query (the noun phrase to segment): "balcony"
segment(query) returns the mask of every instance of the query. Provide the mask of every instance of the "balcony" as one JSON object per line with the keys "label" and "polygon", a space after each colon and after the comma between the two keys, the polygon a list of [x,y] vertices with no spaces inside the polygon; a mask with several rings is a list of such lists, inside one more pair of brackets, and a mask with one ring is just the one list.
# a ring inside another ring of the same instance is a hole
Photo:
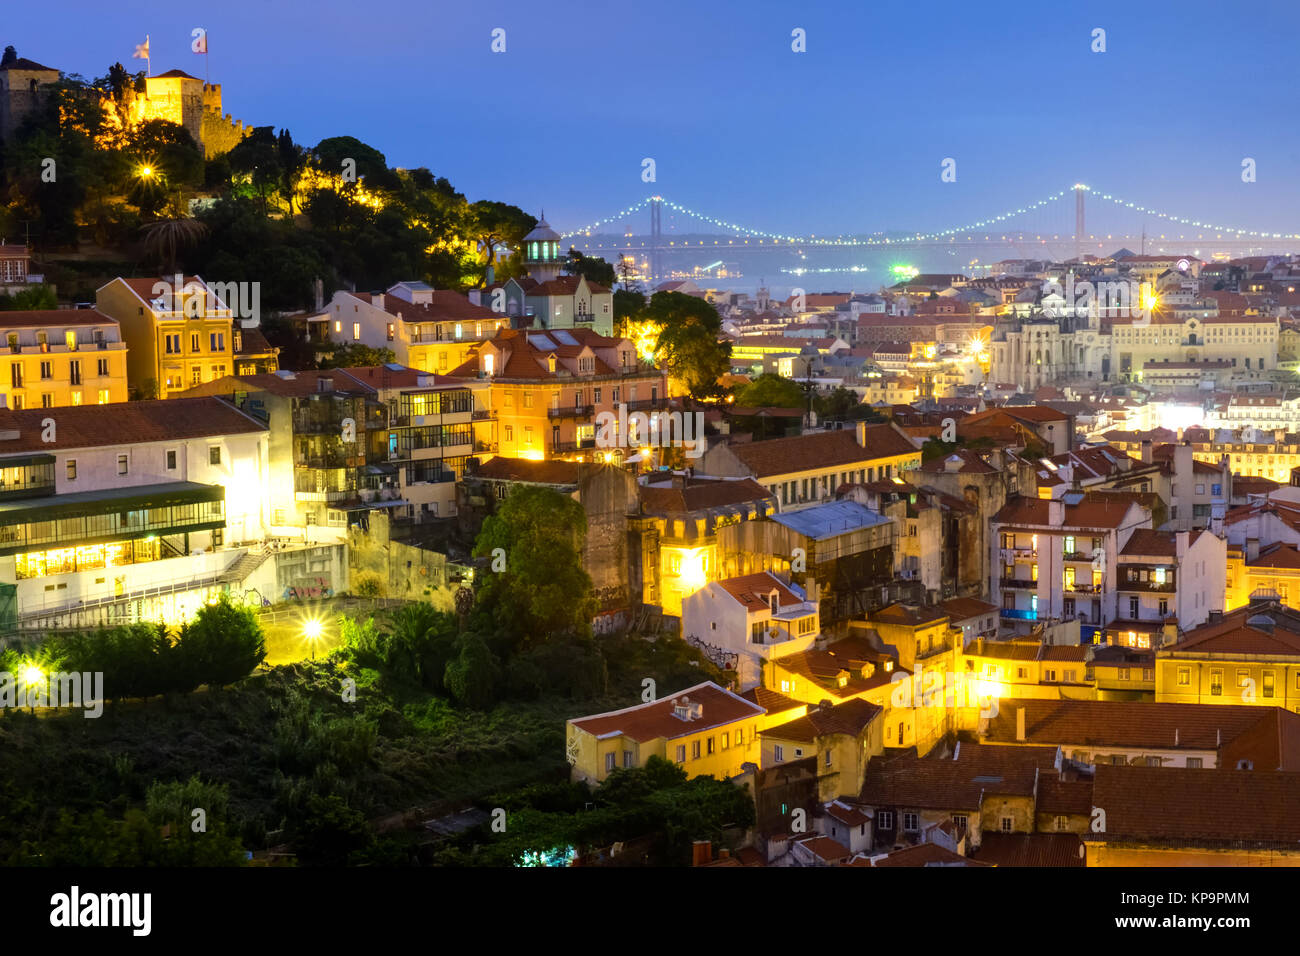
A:
{"label": "balcony", "polygon": [[1139,581],[1123,581],[1116,590],[1127,592],[1162,593],[1171,593],[1177,590],[1175,582],[1171,579],[1161,584],[1150,580],[1145,582]]}
{"label": "balcony", "polygon": [[594,323],[596,316],[591,313],[583,313],[579,312],[574,314],[574,322],[587,324]]}
{"label": "balcony", "polygon": [[597,447],[595,438],[578,441],[558,442],[552,444],[552,452],[556,454],[561,454],[593,450]]}
{"label": "balcony", "polygon": [[474,444],[474,451],[478,453],[490,453],[495,454],[498,450],[498,442],[476,441]]}
{"label": "balcony", "polygon": [[1005,547],[1001,549],[1001,558],[1005,563],[1009,563],[1019,560],[1029,560],[1036,559],[1037,555],[1036,549],[1032,547]]}
{"label": "balcony", "polygon": [[670,407],[671,401],[666,397],[658,397],[649,399],[626,402],[625,404],[628,412],[660,410]]}
{"label": "balcony", "polygon": [[490,420],[495,418],[495,414],[493,410],[489,409],[475,409],[472,414],[472,419],[475,421]]}
{"label": "balcony", "polygon": [[1003,579],[999,582],[1002,589],[1020,589],[1037,590],[1038,582],[1033,580],[1023,579]]}
{"label": "balcony", "polygon": [[342,419],[349,416],[341,415],[337,418],[294,416],[292,420],[292,429],[294,433],[303,434],[342,434]]}
{"label": "balcony", "polygon": [[1090,563],[1094,560],[1091,554],[1081,551],[1063,551],[1062,556],[1063,560],[1069,562],[1086,562]]}
{"label": "balcony", "polygon": [[595,405],[578,405],[569,407],[561,406],[548,409],[547,415],[549,419],[578,418],[589,418],[595,412]]}
{"label": "balcony", "polygon": [[1037,612],[1032,610],[1021,610],[1009,608],[1002,608],[1000,611],[1000,616],[1007,619],[1033,621],[1037,620]]}
{"label": "balcony", "polygon": [[1093,595],[1102,593],[1102,586],[1093,584],[1086,582],[1076,582],[1074,583],[1065,583],[1063,589],[1065,593],[1069,593]]}

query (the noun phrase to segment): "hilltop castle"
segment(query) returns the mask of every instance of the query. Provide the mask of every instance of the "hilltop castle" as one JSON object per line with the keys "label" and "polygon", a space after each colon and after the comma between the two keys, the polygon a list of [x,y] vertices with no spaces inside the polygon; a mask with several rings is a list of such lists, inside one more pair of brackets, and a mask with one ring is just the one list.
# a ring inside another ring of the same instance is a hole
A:
{"label": "hilltop castle", "polygon": [[[132,125],[159,118],[184,126],[208,158],[225,153],[251,132],[251,128],[223,113],[221,84],[209,84],[180,70],[172,70],[159,75],[147,77],[143,94],[130,89],[126,94],[124,114]],[[0,139],[8,139],[28,114],[38,107],[43,88],[56,82],[61,74],[59,70],[20,57],[0,66]]]}

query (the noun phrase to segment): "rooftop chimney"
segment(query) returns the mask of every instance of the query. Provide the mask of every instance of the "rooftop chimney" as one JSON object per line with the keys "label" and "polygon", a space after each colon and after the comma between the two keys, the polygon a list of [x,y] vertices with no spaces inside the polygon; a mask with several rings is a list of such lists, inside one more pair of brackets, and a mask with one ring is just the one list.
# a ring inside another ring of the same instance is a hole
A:
{"label": "rooftop chimney", "polygon": [[382,309],[384,306],[384,293],[379,291],[375,291],[371,293],[371,301],[373,306]]}
{"label": "rooftop chimney", "polygon": [[1016,739],[1021,742],[1026,741],[1025,710],[1022,706],[1016,709]]}
{"label": "rooftop chimney", "polygon": [[1144,439],[1141,444],[1141,459],[1144,463],[1149,464],[1153,462],[1153,442],[1149,439]]}
{"label": "rooftop chimney", "polygon": [[1053,498],[1048,500],[1048,523],[1050,526],[1057,527],[1064,525],[1064,514],[1065,502],[1060,498]]}

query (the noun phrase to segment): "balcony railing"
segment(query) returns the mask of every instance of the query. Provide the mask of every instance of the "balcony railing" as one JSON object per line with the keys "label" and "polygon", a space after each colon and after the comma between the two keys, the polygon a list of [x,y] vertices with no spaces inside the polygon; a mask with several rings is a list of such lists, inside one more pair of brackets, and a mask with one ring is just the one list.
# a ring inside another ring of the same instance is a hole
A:
{"label": "balcony railing", "polygon": [[493,419],[495,416],[495,412],[490,409],[475,409],[472,414],[472,418],[476,421]]}
{"label": "balcony railing", "polygon": [[574,318],[575,323],[594,323],[596,316],[591,313],[575,313]]}
{"label": "balcony railing", "polygon": [[1026,579],[1001,579],[1000,586],[1004,589],[1037,589],[1038,582]]}
{"label": "balcony railing", "polygon": [[1067,593],[1094,594],[1100,594],[1102,590],[1102,586],[1084,582],[1076,582],[1074,583],[1066,583],[1062,589]]}
{"label": "balcony railing", "polygon": [[474,444],[474,451],[480,453],[497,453],[498,449],[498,442],[476,441]]}
{"label": "balcony railing", "polygon": [[580,441],[556,442],[552,444],[552,449],[553,453],[566,453],[591,450],[596,449],[596,442],[595,438]]}
{"label": "balcony railing", "polygon": [[549,418],[555,419],[572,417],[577,418],[588,418],[594,413],[595,405],[579,405],[577,406],[562,406],[548,409],[547,414]]}
{"label": "balcony railing", "polygon": [[1006,562],[1011,562],[1017,560],[1033,559],[1037,557],[1036,549],[1029,547],[1010,547],[1001,549],[1002,559]]}
{"label": "balcony railing", "polygon": [[657,410],[670,407],[670,400],[666,397],[657,397],[649,399],[626,402],[626,407],[628,412]]}
{"label": "balcony railing", "polygon": [[1032,621],[1037,620],[1037,612],[1032,610],[1022,610],[1006,608],[1000,609],[1000,616],[1007,619]]}
{"label": "balcony railing", "polygon": [[1175,582],[1171,580],[1161,583],[1149,580],[1145,582],[1139,581],[1122,581],[1116,590],[1122,591],[1149,592],[1171,593],[1177,590]]}

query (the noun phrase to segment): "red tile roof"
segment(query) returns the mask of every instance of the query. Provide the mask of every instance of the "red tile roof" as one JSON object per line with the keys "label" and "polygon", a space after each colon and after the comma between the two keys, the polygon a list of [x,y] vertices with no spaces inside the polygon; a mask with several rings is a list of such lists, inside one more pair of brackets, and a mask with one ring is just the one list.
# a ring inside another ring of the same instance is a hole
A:
{"label": "red tile roof", "polygon": [[578,483],[581,471],[581,463],[558,460],[538,461],[497,456],[478,466],[470,477],[491,480],[550,485],[574,485]]}
{"label": "red tile roof", "polygon": [[923,843],[873,857],[861,856],[857,857],[848,865],[857,866],[888,867],[920,867],[943,866],[989,867],[993,864],[960,855],[939,845],[931,843]]}
{"label": "red tile roof", "polygon": [[648,513],[664,515],[686,513],[774,500],[772,494],[764,487],[752,479],[733,479],[692,476],[682,481],[682,487],[676,487],[670,482],[658,482],[638,486],[638,493],[643,509]]}
{"label": "red tile roof", "polygon": [[[692,734],[762,715],[764,709],[710,682],[705,682],[650,703],[642,704],[616,711],[570,720],[573,725],[597,737],[624,735],[642,743],[659,738],[669,739]],[[675,707],[679,705],[701,705],[700,717],[684,719],[675,715]]]}
{"label": "red tile roof", "polygon": [[855,431],[847,430],[817,432],[798,436],[728,446],[736,457],[759,479],[811,468],[827,468],[868,463],[878,459],[907,455],[919,455],[919,450],[911,441],[887,424],[867,426],[865,446],[858,445]]}
{"label": "red tile roof", "polygon": [[787,584],[770,572],[765,571],[752,574],[719,580],[714,583],[744,607],[747,612],[761,611],[769,606],[769,596],[774,589],[777,593],[780,608],[802,603],[804,599],[792,591]]}
{"label": "red tile roof", "polygon": [[117,327],[119,321],[95,309],[56,309],[45,310],[0,311],[0,328],[9,329],[37,328],[42,329],[77,326],[94,326]]}
{"label": "red tile roof", "polygon": [[873,719],[883,713],[883,708],[858,698],[827,707],[810,706],[806,715],[783,724],[760,731],[761,736],[785,740],[814,741],[822,736],[835,735],[860,736]]}
{"label": "red tile roof", "polygon": [[[1072,833],[1043,833],[1027,834],[995,832],[985,832],[974,858],[988,865],[1008,867],[1082,867],[1087,865],[1080,837]],[[1091,796],[1091,785],[1089,781],[1089,796]]]}
{"label": "red tile roof", "polygon": [[859,802],[869,807],[907,807],[919,809],[978,810],[985,794],[1032,796],[1039,775],[1055,773],[1056,747],[996,747],[962,743],[955,759],[929,759],[910,756],[876,757],[871,760]]}
{"label": "red tile roof", "polygon": [[[13,431],[18,433],[16,438],[0,438],[0,456],[19,453],[62,450],[263,432],[267,427],[216,397],[198,397],[93,405],[71,406],[49,409],[0,410],[0,433]],[[54,443],[43,441],[43,421],[53,417],[57,425]]]}

